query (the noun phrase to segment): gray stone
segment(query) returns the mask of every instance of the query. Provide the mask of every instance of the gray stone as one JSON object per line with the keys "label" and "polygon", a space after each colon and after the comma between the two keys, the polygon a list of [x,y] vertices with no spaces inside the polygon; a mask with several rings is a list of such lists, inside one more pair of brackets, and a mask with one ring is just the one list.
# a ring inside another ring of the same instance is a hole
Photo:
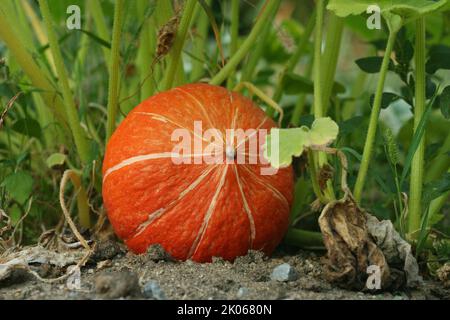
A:
{"label": "gray stone", "polygon": [[125,270],[118,272],[105,272],[101,273],[96,277],[95,282],[95,286],[96,292],[101,298],[110,299],[115,299],[128,296],[133,297],[138,297],[140,293],[137,274],[130,271]]}
{"label": "gray stone", "polygon": [[249,291],[248,288],[244,287],[240,287],[237,292],[236,295],[236,297],[240,299],[241,298],[243,298],[248,295]]}
{"label": "gray stone", "polygon": [[143,289],[143,293],[144,297],[151,299],[161,300],[165,300],[167,299],[164,292],[160,287],[158,282],[154,280],[150,280],[144,285]]}
{"label": "gray stone", "polygon": [[294,281],[298,279],[298,274],[294,268],[292,266],[287,263],[284,263],[274,268],[271,277],[272,280],[282,282]]}

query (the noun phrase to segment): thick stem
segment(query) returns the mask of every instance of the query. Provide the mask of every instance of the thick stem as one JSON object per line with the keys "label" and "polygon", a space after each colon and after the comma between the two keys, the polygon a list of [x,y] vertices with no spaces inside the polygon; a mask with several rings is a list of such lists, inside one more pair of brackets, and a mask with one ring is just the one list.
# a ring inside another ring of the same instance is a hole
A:
{"label": "thick stem", "polygon": [[[317,11],[315,29],[314,52],[314,98],[314,102],[313,111],[315,119],[323,117],[323,94],[322,71],[322,46],[323,28],[324,10],[325,12],[324,4],[324,0],[317,0]],[[322,166],[324,166],[327,162],[327,156],[323,153],[313,154],[315,170],[318,172]],[[327,201],[331,201],[335,199],[334,193],[331,181],[327,181],[325,191],[324,189],[324,194]]]}
{"label": "thick stem", "polygon": [[[239,18],[240,0],[231,0],[231,24],[230,35],[231,39],[230,46],[230,57],[234,56],[238,49],[239,31]],[[234,85],[233,78],[229,76],[227,83],[227,87],[230,91],[232,89]]]}
{"label": "thick stem", "polygon": [[[182,50],[183,48],[187,33],[189,29],[194,10],[198,0],[187,0],[181,19],[179,28],[176,35],[173,46],[170,52],[167,70],[165,70],[165,76],[162,87],[164,91],[172,88],[176,73],[180,63]],[[179,67],[182,68],[182,65]]]}
{"label": "thick stem", "polygon": [[324,13],[324,0],[317,0],[317,11],[315,28],[314,51],[314,65],[313,69],[314,77],[314,103],[313,112],[316,119],[323,117],[323,99],[322,74],[322,66],[321,62],[322,52],[323,23]]}
{"label": "thick stem", "polygon": [[254,73],[263,53],[266,42],[269,36],[272,24],[275,17],[276,12],[274,11],[268,18],[264,27],[260,35],[260,39],[257,42],[253,50],[249,54],[244,67],[242,73],[240,81],[244,82],[247,81],[251,81],[253,77]]}
{"label": "thick stem", "polygon": [[[425,147],[425,132],[419,143],[411,164],[410,187],[409,203],[408,222],[408,232],[410,236],[419,235],[416,231],[420,229],[422,212],[422,205],[421,201],[422,197]],[[426,59],[426,35],[425,18],[421,16],[416,22],[415,63],[415,95],[414,118],[414,133],[415,133],[425,111],[426,93],[425,65]]]}
{"label": "thick stem", "polygon": [[369,125],[364,148],[362,159],[354,189],[354,195],[357,202],[361,202],[362,193],[366,178],[373,151],[375,137],[376,135],[379,115],[381,107],[382,95],[390,61],[390,57],[393,49],[397,32],[391,30],[388,40],[381,68],[373,105],[370,116]]}
{"label": "thick stem", "polygon": [[91,228],[90,215],[90,210],[88,198],[87,193],[81,183],[81,178],[78,174],[71,170],[70,178],[75,188],[76,195],[77,199],[78,214],[79,220],[80,225],[85,228]]}
{"label": "thick stem", "polygon": [[361,70],[355,80],[352,86],[350,95],[351,97],[350,101],[344,103],[342,110],[342,114],[341,117],[344,121],[349,119],[355,115],[356,108],[358,99],[361,95],[361,93],[365,91],[364,90],[366,84],[367,78],[367,73],[366,73]]}
{"label": "thick stem", "polygon": [[243,68],[242,75],[239,81],[251,81],[258,63],[263,53],[265,43],[267,39],[270,29],[270,24],[265,26],[262,32],[259,40],[256,44],[254,49],[246,60],[245,67]]}
{"label": "thick stem", "polygon": [[140,94],[140,100],[142,101],[152,95],[154,91],[153,82],[149,79],[149,75],[152,71],[152,61],[151,57],[155,50],[156,46],[156,34],[151,27],[151,17],[146,17],[146,13],[148,1],[144,0],[138,0],[136,8],[137,9],[137,13],[141,20],[142,26],[140,37],[140,43],[138,55],[138,60],[140,81],[141,85]]}
{"label": "thick stem", "polygon": [[110,72],[109,79],[108,98],[107,115],[106,138],[106,143],[107,143],[115,128],[118,108],[119,92],[119,75],[120,65],[119,61],[120,55],[120,42],[122,30],[122,23],[124,7],[124,0],[116,0],[115,5],[114,14],[113,31],[111,47],[111,52],[109,62],[109,68]]}
{"label": "thick stem", "polygon": [[262,13],[260,13],[258,20],[255,24],[252,30],[246,39],[237,51],[224,67],[210,80],[210,84],[215,85],[219,85],[226,80],[228,76],[232,73],[245,56],[252,48],[255,44],[267,21],[271,14],[277,10],[281,0],[272,0],[266,2]]}
{"label": "thick stem", "polygon": [[[196,28],[197,29],[196,36],[194,42],[194,47],[192,48],[195,59],[192,59],[192,72],[190,78],[191,82],[199,80],[204,74],[204,66],[205,52],[207,45],[209,27],[209,23],[208,16],[200,6],[198,6],[199,10],[198,18],[198,22]],[[211,1],[207,1],[208,6]]]}
{"label": "thick stem", "polygon": [[63,95],[65,110],[69,124],[79,156],[82,162],[85,163],[89,160],[89,149],[85,133],[82,128],[75,103],[69,84],[69,80],[59,45],[55,32],[53,28],[53,24],[47,0],[39,0],[41,11],[47,30],[50,48],[54,59],[58,77],[61,85]]}
{"label": "thick stem", "polygon": [[285,241],[287,244],[309,249],[324,249],[323,238],[321,233],[319,232],[308,231],[295,228],[290,228],[287,233],[285,237]]}
{"label": "thick stem", "polygon": [[324,204],[328,202],[321,190],[318,179],[318,174],[315,163],[313,151],[309,151],[307,157],[308,155],[308,164],[310,172],[310,176],[313,189],[314,192],[319,201]]}
{"label": "thick stem", "polygon": [[323,96],[322,100],[324,109],[324,115],[326,115],[328,110],[330,97],[334,86],[334,82],[337,65],[338,60],[340,51],[342,36],[344,24],[344,19],[337,16],[330,12],[330,17],[329,22],[327,28],[328,31],[326,40],[325,47],[322,58],[321,59],[327,63],[322,65],[322,70]]}

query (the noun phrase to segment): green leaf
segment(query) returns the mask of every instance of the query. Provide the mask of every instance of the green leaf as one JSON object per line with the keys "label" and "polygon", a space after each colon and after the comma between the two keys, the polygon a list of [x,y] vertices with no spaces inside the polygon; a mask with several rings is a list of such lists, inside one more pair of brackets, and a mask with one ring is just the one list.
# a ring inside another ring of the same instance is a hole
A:
{"label": "green leaf", "polygon": [[67,158],[65,154],[59,153],[54,153],[48,157],[46,161],[46,163],[49,168],[53,168],[55,166],[59,166],[63,165]]}
{"label": "green leaf", "polygon": [[1,186],[4,187],[14,200],[21,204],[24,204],[31,194],[33,186],[33,180],[32,176],[28,173],[23,171],[19,171],[14,173],[7,176],[2,183]]}
{"label": "green leaf", "polygon": [[309,138],[309,146],[320,146],[327,145],[333,141],[337,138],[339,132],[339,128],[337,124],[332,119],[327,117],[328,118],[319,118],[314,121],[311,128]]}
{"label": "green leaf", "polygon": [[326,9],[333,11],[337,15],[341,17],[345,17],[349,15],[358,15],[366,12],[369,6],[375,4],[380,7],[381,12],[386,18],[386,15],[393,14],[397,15],[407,20],[411,19],[415,19],[425,14],[438,10],[447,3],[447,0],[433,1],[435,0],[380,0],[376,1],[368,0],[330,0]]}
{"label": "green leaf", "polygon": [[313,93],[314,88],[313,84],[311,80],[302,76],[292,73],[287,73],[283,79],[283,84],[284,92],[289,95],[295,95],[301,93]]}
{"label": "green leaf", "polygon": [[[305,126],[299,128],[281,129],[276,128],[272,129],[271,134],[267,136],[264,148],[265,150],[265,156],[269,161],[273,167],[278,168],[290,165],[292,161],[292,157],[298,157],[303,153],[304,149],[313,146],[322,146],[327,145],[336,139],[339,131],[339,127],[332,119],[327,117],[328,118],[318,118],[313,123],[311,129]],[[278,146],[277,144],[278,153],[272,151],[272,142],[274,136],[278,136]]]}
{"label": "green leaf", "polygon": [[[385,92],[382,95],[381,109],[385,109],[388,107],[394,102],[402,98],[398,95],[394,93],[389,92]],[[372,94],[370,98],[370,104],[372,108],[373,106],[374,98],[374,94]]]}
{"label": "green leaf", "polygon": [[357,130],[358,130],[360,126],[364,123],[364,117],[362,116],[356,116],[339,123],[339,134],[342,138],[348,134],[352,133]]}
{"label": "green leaf", "polygon": [[410,61],[413,59],[414,55],[414,49],[412,43],[406,37],[406,33],[405,28],[402,28],[399,33],[396,39],[395,48],[395,53],[397,62],[402,65],[409,65]]}
{"label": "green leaf", "polygon": [[443,194],[449,191],[450,191],[450,173],[445,173],[440,179],[432,182],[424,186],[423,197],[423,203],[427,205],[433,200],[439,197]]}
{"label": "green leaf", "polygon": [[343,84],[338,82],[334,82],[332,90],[333,94],[341,94],[346,92],[346,88]]}
{"label": "green leaf", "polygon": [[[287,166],[291,164],[293,156],[298,157],[303,153],[305,146],[308,142],[309,129],[304,126],[299,128],[281,129],[276,128],[271,130],[271,134],[267,136],[266,140],[265,149],[265,156],[269,161],[273,167],[278,168]],[[272,151],[272,144],[273,134],[278,134],[279,138],[279,143],[278,145],[279,153],[277,158]]]}
{"label": "green leaf", "polygon": [[435,83],[432,81],[430,76],[427,76],[426,79],[426,98],[429,99],[433,97],[435,95],[437,87]]}
{"label": "green leaf", "polygon": [[[382,65],[383,57],[373,56],[374,57],[369,57],[361,58],[355,61],[355,62],[361,70],[367,73],[379,73]],[[391,59],[389,66],[389,70],[393,70],[394,66],[394,65]]]}
{"label": "green leaf", "polygon": [[437,70],[441,69],[450,70],[450,47],[443,45],[437,45],[430,48],[429,54],[429,58],[426,64],[426,72],[430,74],[434,74]]}
{"label": "green leaf", "polygon": [[103,39],[91,32],[87,30],[79,29],[77,29],[78,31],[83,33],[87,35],[89,37],[95,42],[106,48],[111,49],[111,43]]}
{"label": "green leaf", "polygon": [[40,139],[42,132],[41,128],[39,124],[36,120],[30,118],[26,118],[24,119],[20,119],[13,124],[12,126],[12,130],[13,130],[24,135],[26,135],[30,137],[36,137],[34,138]]}
{"label": "green leaf", "polygon": [[439,97],[439,101],[440,109],[443,115],[446,119],[450,119],[450,86],[446,86]]}

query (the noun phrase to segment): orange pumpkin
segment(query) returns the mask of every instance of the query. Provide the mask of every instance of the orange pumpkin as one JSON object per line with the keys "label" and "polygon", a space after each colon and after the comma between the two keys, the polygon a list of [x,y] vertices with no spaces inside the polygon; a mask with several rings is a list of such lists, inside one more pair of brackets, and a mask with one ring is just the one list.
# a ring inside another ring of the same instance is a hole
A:
{"label": "orange pumpkin", "polygon": [[[261,155],[265,138],[262,134],[256,143],[257,151],[253,150],[250,141],[260,134],[247,135],[242,142],[226,132],[236,128],[270,132],[275,123],[250,100],[235,92],[231,92],[221,87],[204,84],[188,84],[156,95],[146,100],[133,109],[113,134],[107,146],[103,166],[103,200],[110,221],[116,233],[133,252],[142,254],[152,244],[160,244],[174,257],[181,260],[190,259],[201,262],[209,261],[215,256],[230,260],[247,253],[249,249],[260,250],[270,255],[286,232],[293,193],[293,173],[291,167],[279,169],[275,174],[262,174],[262,170],[270,166]],[[190,153],[173,152],[183,139],[174,140],[174,132],[188,132],[197,149]],[[203,130],[214,129],[223,136],[208,139],[195,129],[201,120]],[[206,155],[222,156],[225,161],[207,162],[203,159],[212,144],[219,149]],[[244,163],[236,160],[244,158]]]}

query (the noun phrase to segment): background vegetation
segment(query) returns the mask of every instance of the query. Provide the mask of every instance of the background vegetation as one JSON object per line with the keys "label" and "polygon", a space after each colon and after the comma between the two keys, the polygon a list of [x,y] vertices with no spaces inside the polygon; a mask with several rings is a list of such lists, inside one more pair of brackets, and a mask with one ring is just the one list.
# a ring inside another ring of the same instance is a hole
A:
{"label": "background vegetation", "polygon": [[[411,19],[393,32],[388,20],[383,20],[381,30],[369,30],[366,25],[367,13],[342,18],[326,8],[327,1],[261,0],[187,0],[183,1],[141,0],[126,1],[72,0],[2,0],[0,12],[0,207],[11,219],[16,232],[11,240],[15,244],[34,244],[42,233],[63,223],[59,197],[63,171],[70,169],[73,186],[67,186],[68,203],[79,224],[87,228],[91,227],[103,213],[101,195],[101,164],[107,140],[117,124],[141,101],[157,92],[188,82],[204,81],[232,88],[241,81],[250,82],[282,106],[284,112],[283,127],[294,127],[311,124],[315,117],[329,116],[338,123],[340,131],[334,146],[345,152],[349,160],[349,186],[357,185],[356,198],[379,219],[391,219],[398,230],[412,242],[431,272],[450,255],[450,222],[448,198],[450,187],[450,8],[448,1],[439,9],[429,13],[425,18]],[[291,218],[292,226],[286,238],[286,243],[311,248],[321,247],[317,221],[318,213],[310,205],[316,198],[306,160],[302,157],[293,161],[296,172],[296,196]],[[333,190],[338,190],[338,179],[329,179],[339,164],[330,158],[329,167],[322,167],[326,160],[318,159],[320,175],[325,184],[323,191],[325,197],[333,197]],[[81,30],[69,30],[66,26],[69,5],[78,5],[81,9]],[[372,124],[378,124],[373,133],[374,144],[369,163],[363,157],[372,112]],[[277,118],[278,114],[254,97],[270,116]],[[361,161],[367,162],[367,173],[361,173]],[[387,81],[381,87],[379,79],[384,75]],[[380,114],[373,112],[374,106],[382,109]],[[418,8],[426,1],[417,0]],[[421,96],[421,80],[425,90]]]}

